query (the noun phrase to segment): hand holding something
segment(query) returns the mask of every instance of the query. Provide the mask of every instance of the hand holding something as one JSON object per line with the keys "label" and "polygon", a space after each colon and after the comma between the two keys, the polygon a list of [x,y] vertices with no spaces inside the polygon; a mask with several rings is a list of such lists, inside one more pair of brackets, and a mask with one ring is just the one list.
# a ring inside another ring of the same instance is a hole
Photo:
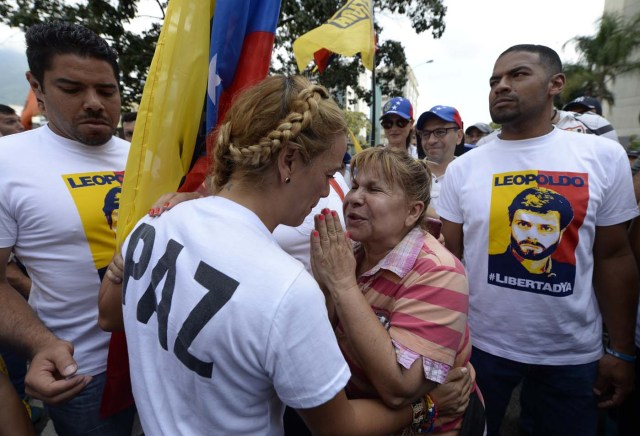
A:
{"label": "hand holding something", "polygon": [[54,338],[40,348],[32,358],[25,380],[26,390],[27,395],[39,399],[48,404],[56,405],[61,404],[73,398],[86,387],[93,377],[86,375],[76,375],[77,365],[73,358],[73,346],[68,342]]}
{"label": "hand holding something", "polygon": [[314,276],[322,288],[327,289],[334,293],[357,286],[355,274],[356,263],[352,248],[351,242],[343,231],[337,212],[324,209],[315,219],[316,231],[312,232],[311,239],[311,263]]}
{"label": "hand holding something", "polygon": [[629,362],[624,361],[606,353],[600,360],[598,366],[598,376],[593,388],[595,394],[600,397],[598,404],[598,408],[609,408],[621,405],[632,391],[634,382],[634,364]]}
{"label": "hand holding something", "polygon": [[162,195],[151,207],[148,213],[148,215],[154,217],[160,216],[164,212],[171,209],[173,207],[182,202],[199,198],[203,197],[202,193],[196,192],[175,192]]}
{"label": "hand holding something", "polygon": [[116,253],[113,257],[110,263],[107,268],[105,275],[112,283],[117,284],[122,283],[123,276],[124,262],[122,255],[120,253]]}
{"label": "hand holding something", "polygon": [[429,393],[437,407],[439,416],[454,417],[462,416],[468,406],[472,385],[471,371],[466,367],[458,367],[450,370],[444,383],[440,385]]}

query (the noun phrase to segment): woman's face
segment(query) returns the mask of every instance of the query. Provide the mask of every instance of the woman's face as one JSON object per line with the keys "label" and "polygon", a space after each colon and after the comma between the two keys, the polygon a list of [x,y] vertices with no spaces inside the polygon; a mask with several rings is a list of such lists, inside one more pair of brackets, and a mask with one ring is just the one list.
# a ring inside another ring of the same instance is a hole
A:
{"label": "woman's face", "polygon": [[[382,120],[383,127],[389,126],[389,128],[384,128],[386,137],[390,146],[404,150],[406,149],[406,142],[408,137],[411,132],[413,124],[411,120],[407,120],[395,114],[391,114],[384,117]],[[398,124],[404,126],[399,128]]]}
{"label": "woman's face", "polygon": [[[301,170],[292,172],[290,186],[296,190],[295,194],[289,215],[291,221],[282,224],[292,226],[296,226],[300,225],[322,197],[328,196],[330,191],[329,179],[333,178],[334,174],[341,168],[343,158],[347,148],[346,134],[342,133],[334,136],[331,147],[313,159],[306,165],[302,164],[296,168]],[[298,155],[297,159],[301,159]]]}
{"label": "woman's face", "polygon": [[411,207],[404,191],[397,183],[391,184],[385,181],[383,173],[377,168],[367,168],[365,172],[359,168],[353,180],[351,189],[345,199],[345,214],[346,225],[352,239],[361,242],[365,245],[377,245],[383,247],[393,247],[398,244],[415,222],[410,215]]}

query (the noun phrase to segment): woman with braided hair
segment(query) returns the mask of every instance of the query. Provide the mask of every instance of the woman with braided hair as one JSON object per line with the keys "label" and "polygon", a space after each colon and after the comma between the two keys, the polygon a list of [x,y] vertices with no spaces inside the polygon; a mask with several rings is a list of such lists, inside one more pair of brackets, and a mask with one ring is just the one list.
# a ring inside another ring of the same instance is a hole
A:
{"label": "woman with braided hair", "polygon": [[321,290],[302,264],[283,252],[271,234],[279,224],[297,226],[329,190],[329,180],[340,167],[346,148],[346,123],[338,106],[323,88],[298,77],[273,76],[238,96],[218,131],[214,167],[209,179],[210,196],[182,203],[160,217],[145,217],[139,222],[122,247],[124,262],[122,312],[128,345],[133,393],[145,434],[281,434],[284,404],[296,409],[315,434],[389,434],[425,417],[422,405],[390,410],[377,400],[348,401],[343,389],[351,373],[336,343]]}

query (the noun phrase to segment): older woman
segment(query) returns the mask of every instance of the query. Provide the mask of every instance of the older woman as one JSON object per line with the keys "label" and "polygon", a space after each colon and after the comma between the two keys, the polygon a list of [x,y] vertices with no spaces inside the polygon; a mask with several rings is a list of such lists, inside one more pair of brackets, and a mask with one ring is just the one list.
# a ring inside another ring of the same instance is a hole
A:
{"label": "older woman", "polygon": [[[424,219],[429,200],[429,175],[422,163],[411,158],[405,153],[386,148],[367,149],[352,160],[352,188],[346,196],[344,209],[349,237],[356,242],[354,251],[344,235],[338,220],[327,210],[316,217],[317,231],[311,236],[314,275],[325,292],[339,343],[353,373],[346,392],[353,398],[380,398],[391,407],[401,407],[426,394],[443,382],[451,368],[464,366],[468,363],[471,347],[467,322],[468,286],[464,269],[460,261],[427,232]],[[435,432],[456,434],[462,425],[461,418],[437,419],[434,426]]]}
{"label": "older woman", "polygon": [[[348,401],[343,389],[351,375],[331,329],[320,288],[301,264],[279,248],[271,233],[279,224],[298,226],[319,200],[329,194],[329,180],[340,167],[346,148],[346,125],[340,109],[329,97],[326,90],[301,77],[289,78],[274,76],[243,93],[233,104],[219,130],[210,190],[214,195],[186,202],[159,217],[142,218],[123,246],[124,264],[124,289],[119,295],[114,280],[101,288],[101,319],[123,317],[130,359],[133,392],[145,434],[282,434],[283,403],[297,410],[314,432],[325,434],[388,434],[414,422],[424,422],[424,400],[393,411],[377,401],[365,400]],[[107,301],[122,295],[120,315]]]}

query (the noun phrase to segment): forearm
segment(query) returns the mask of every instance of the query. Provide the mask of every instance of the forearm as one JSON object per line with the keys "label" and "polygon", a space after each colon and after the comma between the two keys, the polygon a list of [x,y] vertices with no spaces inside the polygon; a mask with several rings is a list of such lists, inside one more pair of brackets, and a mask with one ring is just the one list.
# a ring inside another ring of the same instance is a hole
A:
{"label": "forearm", "polygon": [[364,371],[380,396],[389,407],[401,407],[424,395],[428,390],[434,388],[435,384],[427,381],[424,376],[421,362],[417,361],[410,371],[398,365],[396,351],[389,334],[380,322],[364,297],[355,282],[349,289],[333,293],[337,313],[348,342],[353,353],[352,357]]}
{"label": "forearm", "polygon": [[387,435],[400,432],[404,428],[411,424],[413,417],[412,408],[408,406],[395,410],[387,408],[381,402],[373,400],[348,400],[343,390],[332,399],[323,405],[310,409],[298,409],[297,411],[302,417],[313,434],[320,435]]}
{"label": "forearm", "polygon": [[43,324],[22,296],[5,281],[0,284],[0,301],[2,301],[2,316],[0,316],[0,341],[19,351],[29,357],[31,357],[46,345],[58,340]]}
{"label": "forearm", "polygon": [[[391,409],[387,407],[381,402],[372,400],[352,400],[348,402],[351,407],[351,415],[347,421],[343,421],[342,424],[346,424],[344,434],[354,434],[371,435],[375,434],[388,435],[397,432],[411,424],[412,416],[412,410],[410,406],[405,406],[398,409]],[[371,418],[376,416],[376,420]]]}
{"label": "forearm", "polygon": [[100,287],[98,303],[99,307],[99,312],[98,323],[101,329],[105,331],[119,331],[124,329],[122,309],[122,284],[113,283],[110,279],[105,276]]}
{"label": "forearm", "polygon": [[32,283],[30,278],[24,274],[20,267],[13,261],[8,263],[6,270],[6,277],[9,284],[21,294],[28,299]]}
{"label": "forearm", "polygon": [[620,352],[630,354],[635,354],[634,339],[633,334],[635,330],[636,312],[638,301],[638,278],[634,256],[629,252],[619,256],[601,260],[595,262],[594,271],[594,286],[600,310],[610,338],[610,348]]}

